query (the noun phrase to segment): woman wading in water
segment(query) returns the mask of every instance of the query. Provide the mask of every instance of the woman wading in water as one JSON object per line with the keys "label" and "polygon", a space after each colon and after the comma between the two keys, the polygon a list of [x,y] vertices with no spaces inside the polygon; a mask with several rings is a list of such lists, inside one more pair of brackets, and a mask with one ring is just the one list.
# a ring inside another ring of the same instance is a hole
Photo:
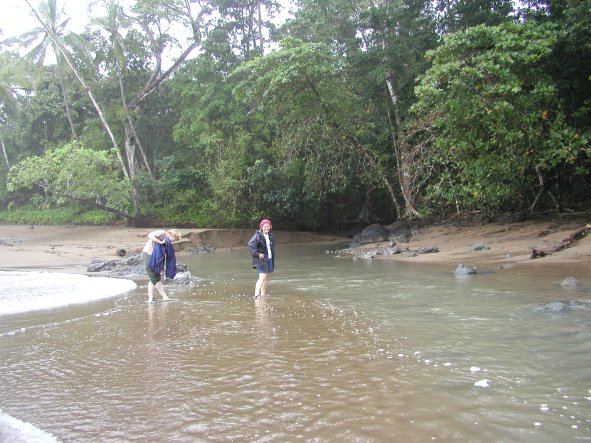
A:
{"label": "woman wading in water", "polygon": [[259,228],[248,243],[249,252],[252,258],[252,265],[258,274],[258,279],[255,286],[254,298],[258,298],[265,295],[269,284],[270,276],[274,269],[275,249],[275,238],[271,232],[272,226],[271,221],[267,219],[263,219],[259,224]]}
{"label": "woman wading in water", "polygon": [[[169,230],[159,230],[153,231],[148,234],[148,239],[142,251],[141,256],[146,272],[149,278],[148,289],[148,304],[153,302],[154,287],[156,288],[161,296],[163,301],[167,301],[171,299],[165,293],[162,281],[162,274],[166,274],[167,278],[173,278],[176,273],[176,261],[172,242],[179,240],[182,236],[174,229]],[[155,251],[155,247],[161,248],[160,244],[166,247]]]}

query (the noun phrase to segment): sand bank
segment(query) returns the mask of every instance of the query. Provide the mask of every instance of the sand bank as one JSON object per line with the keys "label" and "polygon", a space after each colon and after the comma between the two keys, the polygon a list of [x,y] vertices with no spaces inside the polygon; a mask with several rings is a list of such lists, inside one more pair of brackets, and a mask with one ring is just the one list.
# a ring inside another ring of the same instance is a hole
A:
{"label": "sand bank", "polygon": [[[456,266],[460,263],[497,270],[513,269],[574,274],[579,278],[591,278],[591,235],[587,235],[568,248],[539,259],[531,259],[532,248],[549,251],[571,233],[585,225],[584,221],[578,220],[558,223],[554,221],[528,221],[519,223],[503,224],[492,223],[478,226],[455,226],[451,225],[427,227],[414,232],[409,243],[400,243],[401,247],[415,250],[423,246],[437,246],[440,252],[413,256],[402,254],[375,258],[416,263]],[[128,253],[139,252],[143,246],[148,232],[154,229],[146,228],[81,226],[56,226],[2,225],[0,236],[0,268],[60,269],[69,272],[84,272],[93,257],[116,260],[118,249],[125,249]],[[254,231],[245,229],[184,229],[182,241],[175,247],[179,256],[192,248],[213,247],[217,249],[244,247]],[[275,233],[279,245],[293,243],[347,241],[343,237],[302,232],[283,232],[277,229]],[[478,243],[485,244],[485,250],[475,251],[472,247]],[[369,249],[387,244],[366,245],[361,249]]]}

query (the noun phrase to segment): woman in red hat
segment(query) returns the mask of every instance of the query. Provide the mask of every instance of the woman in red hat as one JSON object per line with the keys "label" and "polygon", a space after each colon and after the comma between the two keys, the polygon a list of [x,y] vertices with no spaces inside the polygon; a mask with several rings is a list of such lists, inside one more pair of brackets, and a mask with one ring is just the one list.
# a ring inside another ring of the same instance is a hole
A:
{"label": "woman in red hat", "polygon": [[269,284],[270,276],[274,269],[275,249],[275,238],[271,232],[272,226],[271,221],[267,219],[263,219],[259,225],[259,229],[255,233],[248,243],[249,252],[252,258],[252,266],[257,272],[259,276],[255,286],[255,291],[254,298],[258,298],[265,295]]}

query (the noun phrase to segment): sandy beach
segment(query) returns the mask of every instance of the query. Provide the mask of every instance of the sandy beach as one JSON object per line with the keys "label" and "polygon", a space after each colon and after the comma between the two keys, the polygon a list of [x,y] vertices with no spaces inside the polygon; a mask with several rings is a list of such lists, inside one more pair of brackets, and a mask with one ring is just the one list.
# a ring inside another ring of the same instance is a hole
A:
{"label": "sandy beach", "polygon": [[[578,219],[560,222],[552,221],[530,221],[506,224],[491,223],[477,226],[462,226],[446,225],[427,227],[414,232],[410,242],[398,245],[413,251],[424,246],[436,246],[440,252],[420,255],[402,254],[387,256],[377,256],[373,259],[456,266],[461,263],[484,269],[508,271],[512,270],[564,274],[591,279],[591,235],[587,235],[576,241],[569,247],[541,258],[531,259],[532,248],[549,252],[567,237],[591,221]],[[117,259],[117,251],[124,248],[127,253],[140,252],[150,228],[133,228],[118,226],[59,226],[3,225],[0,237],[0,269],[52,269],[76,273],[85,271],[92,258]],[[195,248],[212,247],[217,249],[245,247],[253,231],[245,229],[183,229],[183,238],[176,248],[178,255]],[[276,228],[277,244],[343,241],[343,237],[300,232],[283,232]],[[384,243],[364,245],[359,252],[381,246],[388,246]],[[475,251],[473,246],[480,243],[485,246],[485,250]]]}

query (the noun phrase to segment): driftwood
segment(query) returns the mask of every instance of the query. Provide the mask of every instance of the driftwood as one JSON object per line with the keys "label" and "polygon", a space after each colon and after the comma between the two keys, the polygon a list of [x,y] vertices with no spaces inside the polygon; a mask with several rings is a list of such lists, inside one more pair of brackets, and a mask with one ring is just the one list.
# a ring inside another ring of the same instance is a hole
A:
{"label": "driftwood", "polygon": [[548,251],[539,250],[534,248],[532,250],[531,259],[542,257],[560,251],[569,247],[576,241],[584,237],[591,229],[591,224],[588,224],[583,227],[578,229],[571,234],[565,238],[557,245],[552,248]]}

